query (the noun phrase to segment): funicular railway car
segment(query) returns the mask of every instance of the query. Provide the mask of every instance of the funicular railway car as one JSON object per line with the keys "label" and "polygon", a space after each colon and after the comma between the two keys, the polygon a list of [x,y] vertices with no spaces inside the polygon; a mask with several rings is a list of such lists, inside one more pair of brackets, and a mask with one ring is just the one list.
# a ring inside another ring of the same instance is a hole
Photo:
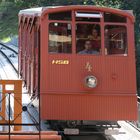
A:
{"label": "funicular railway car", "polygon": [[73,121],[71,124],[75,125],[84,120],[89,121],[93,120],[96,121],[103,121],[132,120],[136,120],[137,116],[136,82],[135,58],[134,35],[134,22],[135,20],[133,14],[127,11],[102,7],[88,6],[61,6],[57,7],[50,7],[21,10],[19,14],[19,71],[20,75],[25,82],[31,97],[35,97],[40,93],[41,119],[48,120],[59,120],[68,122]]}

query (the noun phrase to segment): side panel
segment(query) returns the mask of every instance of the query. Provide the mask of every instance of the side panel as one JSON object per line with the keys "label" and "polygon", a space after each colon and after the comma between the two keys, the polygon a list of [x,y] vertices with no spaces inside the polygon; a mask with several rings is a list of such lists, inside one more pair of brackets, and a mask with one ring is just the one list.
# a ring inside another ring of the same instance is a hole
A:
{"label": "side panel", "polygon": [[28,60],[29,58],[28,65],[29,71],[27,71],[28,73],[28,83],[29,83],[28,85],[30,92],[33,96],[36,94],[37,94],[38,90],[39,74],[38,76],[39,59],[38,61],[39,56],[39,52],[38,50],[40,47],[40,31],[38,27],[39,26],[37,22],[31,27],[32,30],[30,34],[30,42],[29,51],[29,55]]}
{"label": "side panel", "polygon": [[136,120],[137,118],[137,109],[136,111],[137,105],[137,101],[136,96],[130,95],[122,96],[124,95],[115,95],[117,96],[110,95],[104,96],[106,95],[92,95],[87,93],[83,95],[79,94],[75,95],[71,94],[64,95],[64,94],[55,95],[57,94],[48,94],[44,96],[41,96],[42,105],[41,108],[41,118],[45,120],[45,119],[56,120]]}
{"label": "side panel", "polygon": [[31,58],[30,64],[30,68],[31,66],[30,71],[30,93],[33,93],[33,88],[34,74],[34,58],[35,44],[35,36],[34,38],[35,34],[35,24],[32,28],[32,36],[31,40],[32,44],[31,49],[31,57],[30,60]]}
{"label": "side panel", "polygon": [[41,60],[39,58],[40,54],[39,56],[40,42],[40,28],[35,27],[37,28],[35,32],[35,41],[34,56],[34,76],[33,74],[34,78],[33,85],[33,92],[34,90],[35,94],[38,94],[39,86],[38,88],[39,84],[40,77],[39,68],[40,64],[39,60]]}
{"label": "side panel", "polygon": [[27,29],[27,25],[25,22],[24,29],[24,38],[23,51],[23,81],[24,79],[26,83],[26,77],[27,75],[26,76],[27,70],[27,49],[28,39],[27,35],[28,37],[27,31],[28,33]]}
{"label": "side panel", "polygon": [[[48,19],[47,14],[46,16],[41,18],[40,29],[40,63],[39,61],[40,65],[40,73],[39,77],[40,85],[40,95],[43,96],[41,95],[46,94],[47,86],[47,66],[48,62],[47,64],[48,60],[47,55],[48,47],[47,49],[48,43],[48,26],[47,17]],[[41,103],[42,104],[43,104],[42,100]]]}
{"label": "side panel", "polygon": [[33,41],[32,39],[33,35],[31,31],[30,33],[30,29],[31,27],[30,26],[32,25],[28,25],[27,34],[27,39],[28,37],[27,41],[28,39],[27,45],[27,50],[26,48],[27,52],[26,58],[27,62],[26,65],[27,63],[26,68],[26,78],[27,90],[30,91],[30,84],[31,70],[31,65],[32,53],[31,49],[32,51],[32,47]]}

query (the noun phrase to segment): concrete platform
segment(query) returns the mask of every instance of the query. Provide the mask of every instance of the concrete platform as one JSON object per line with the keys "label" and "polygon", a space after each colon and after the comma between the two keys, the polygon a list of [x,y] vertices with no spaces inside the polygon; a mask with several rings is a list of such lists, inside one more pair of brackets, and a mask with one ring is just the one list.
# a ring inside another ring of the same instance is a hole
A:
{"label": "concrete platform", "polygon": [[123,133],[121,134],[109,136],[106,136],[107,140],[140,140],[140,132],[138,131],[133,127],[129,124],[124,121],[119,121],[118,123],[120,124],[121,128],[119,129],[120,133]]}

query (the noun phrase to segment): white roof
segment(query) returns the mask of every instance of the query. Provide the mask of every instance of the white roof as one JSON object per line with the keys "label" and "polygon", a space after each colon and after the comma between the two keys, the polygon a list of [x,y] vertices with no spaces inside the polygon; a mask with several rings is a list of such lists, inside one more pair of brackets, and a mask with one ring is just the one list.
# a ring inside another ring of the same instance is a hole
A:
{"label": "white roof", "polygon": [[[19,15],[23,14],[30,15],[36,15],[40,16],[43,11],[49,9],[53,8],[66,7],[64,6],[49,6],[45,7],[33,8],[22,10],[20,10]],[[124,11],[132,15],[133,15],[133,12],[130,10],[122,10],[120,11]],[[84,6],[86,5],[81,5]],[[74,5],[73,4],[73,6],[74,6]],[[91,5],[91,7],[92,7],[92,6]],[[99,8],[100,8],[100,7],[99,6]]]}
{"label": "white roof", "polygon": [[22,10],[20,10],[19,14],[27,14],[32,15],[37,14],[41,14],[43,10],[43,7],[38,7],[40,8],[33,8]]}
{"label": "white roof", "polygon": [[32,8],[28,9],[20,10],[19,15],[22,14],[35,15],[33,14],[41,15],[42,11],[50,8],[54,8],[63,7],[61,6],[50,6],[46,7]]}

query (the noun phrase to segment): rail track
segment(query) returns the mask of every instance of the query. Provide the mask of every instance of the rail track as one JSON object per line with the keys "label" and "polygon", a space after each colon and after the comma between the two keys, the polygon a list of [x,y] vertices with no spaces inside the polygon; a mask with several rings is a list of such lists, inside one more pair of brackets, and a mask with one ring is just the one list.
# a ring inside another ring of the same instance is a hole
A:
{"label": "rail track", "polygon": [[[18,53],[14,48],[10,48],[10,47],[2,43],[0,43],[0,79],[8,79],[6,80],[11,79],[9,80],[14,79],[18,79],[18,72],[17,67],[15,63],[16,62],[18,61]],[[23,122],[23,126],[26,126],[26,122],[28,124],[28,123],[33,124],[35,123],[34,119],[35,118],[30,115],[28,111],[26,112],[24,111],[22,115],[24,117],[29,118],[29,121],[27,121],[27,119],[24,120],[25,122]],[[30,130],[31,129],[35,131],[39,129],[36,127],[32,128],[34,127],[30,128],[28,126],[27,130]],[[11,107],[10,109],[11,115],[12,113],[11,109],[12,111]],[[8,113],[7,109],[6,107],[6,112]],[[1,102],[1,98],[0,100]],[[35,126],[34,124],[33,126]],[[24,107],[24,104],[23,105]]]}
{"label": "rail track", "polygon": [[[8,62],[6,55],[4,58],[3,54],[4,55],[0,50],[0,79],[6,79],[4,80],[9,79],[17,79],[17,75],[16,77],[17,73],[14,69],[11,64],[9,64],[10,59]],[[13,73],[15,74],[10,74]]]}
{"label": "rail track", "polygon": [[18,55],[18,51],[17,51],[14,49],[5,44],[1,42],[0,41],[0,45],[10,50],[16,54],[17,55]]}
{"label": "rail track", "polygon": [[6,45],[0,42],[0,47],[1,45],[0,50],[1,55],[8,61],[8,62],[12,67],[16,73],[17,75],[18,73],[18,69],[17,71],[18,67],[17,69],[17,64],[15,64],[15,60],[17,60],[18,54],[18,52]]}
{"label": "rail track", "polygon": [[[138,123],[140,123],[140,122],[132,121],[127,121],[128,125],[129,124],[138,131],[140,132],[140,128]],[[138,108],[140,105],[140,96],[137,96],[137,98]]]}
{"label": "rail track", "polygon": [[[8,79],[7,80],[11,79],[9,80],[13,79],[17,79],[16,73],[17,75],[17,70],[8,57],[1,49],[2,47],[2,45],[0,45],[0,79],[4,80]],[[8,117],[8,112],[10,115],[10,119],[13,117],[11,117],[12,115],[12,109],[10,106],[10,110],[9,112],[8,105],[7,103],[6,105],[6,109],[5,111]],[[3,100],[2,93],[0,93],[0,102],[1,104]],[[0,129],[5,129],[7,130],[6,124],[5,126],[0,126]],[[1,107],[2,103],[1,105],[0,103],[0,109]],[[7,95],[4,97],[7,98]],[[13,75],[10,73],[14,73]],[[13,99],[12,102],[13,104]]]}
{"label": "rail track", "polygon": [[[138,123],[140,123],[140,122],[132,121],[126,121],[126,122],[138,131],[140,132],[140,128]],[[140,102],[140,97],[138,95],[137,98],[137,102],[139,108]]]}
{"label": "rail track", "polygon": [[7,74],[4,68],[4,64],[0,59],[0,79],[3,79],[3,75],[5,78],[8,78]]}
{"label": "rail track", "polygon": [[129,122],[131,121],[127,122],[134,128],[138,131],[140,132],[140,128],[138,128],[138,126],[137,122],[131,122],[133,121]]}
{"label": "rail track", "polygon": [[137,96],[137,101],[139,105],[140,103],[140,96]]}
{"label": "rail track", "polygon": [[12,62],[9,58],[4,52],[0,50],[0,52],[3,56],[4,57],[6,58],[9,63],[18,75],[18,71]]}

